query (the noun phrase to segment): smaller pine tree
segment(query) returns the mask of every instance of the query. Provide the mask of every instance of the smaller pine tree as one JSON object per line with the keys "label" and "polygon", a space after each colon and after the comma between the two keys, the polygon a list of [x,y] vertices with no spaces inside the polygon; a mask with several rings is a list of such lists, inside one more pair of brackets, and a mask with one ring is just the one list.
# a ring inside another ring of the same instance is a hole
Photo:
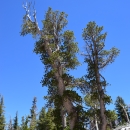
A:
{"label": "smaller pine tree", "polygon": [[118,117],[118,120],[120,124],[124,124],[124,123],[128,122],[128,121],[130,118],[128,112],[128,110],[126,106],[125,102],[122,97],[118,96],[115,102],[115,109],[117,113]]}
{"label": "smaller pine tree", "polygon": [[5,122],[4,109],[4,100],[2,96],[0,94],[0,130],[4,130],[5,126]]}
{"label": "smaller pine tree", "polygon": [[28,125],[28,123],[29,121],[27,116],[26,119],[23,115],[21,122],[21,125],[20,130],[29,130]]}
{"label": "smaller pine tree", "polygon": [[14,130],[18,130],[19,129],[18,122],[18,112],[16,112],[16,115],[14,119],[13,128]]}
{"label": "smaller pine tree", "polygon": [[38,98],[34,97],[32,107],[30,110],[31,116],[29,117],[30,119],[30,130],[36,130],[37,120],[36,119],[37,113],[36,115],[37,106],[36,105],[37,99]]}
{"label": "smaller pine tree", "polygon": [[45,122],[46,117],[46,113],[45,108],[42,107],[41,112],[40,110],[39,118],[37,124],[37,129],[39,130],[43,130],[44,129],[46,125],[46,120]]}
{"label": "smaller pine tree", "polygon": [[37,130],[58,130],[58,128],[56,128],[56,126],[54,122],[54,120],[53,109],[51,108],[50,107],[46,113],[45,107],[44,109],[43,106],[40,112],[39,117],[37,124]]}
{"label": "smaller pine tree", "polygon": [[7,130],[13,130],[13,128],[12,119],[10,118]]}

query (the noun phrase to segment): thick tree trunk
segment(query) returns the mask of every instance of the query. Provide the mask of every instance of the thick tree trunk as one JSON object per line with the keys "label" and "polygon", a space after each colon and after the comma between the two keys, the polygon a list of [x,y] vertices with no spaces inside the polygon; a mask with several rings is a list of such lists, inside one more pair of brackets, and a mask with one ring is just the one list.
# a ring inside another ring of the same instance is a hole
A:
{"label": "thick tree trunk", "polygon": [[[55,77],[58,82],[58,94],[61,96],[63,96],[63,94],[65,90],[64,80],[63,80],[62,76],[63,72],[63,68],[62,65],[57,65],[58,57],[55,64],[55,61],[52,65],[52,67],[55,71],[56,69],[55,76]],[[66,97],[65,101],[64,99],[63,102],[63,106],[67,112],[69,116],[70,114],[71,116],[69,122],[70,130],[74,130],[73,129],[76,123],[77,119],[77,114],[75,110],[72,102]],[[52,55],[52,51],[50,47],[49,48],[49,44],[46,40],[45,45],[45,47],[48,54],[50,56]],[[64,128],[64,124],[62,124],[63,126]]]}
{"label": "thick tree trunk", "polygon": [[130,122],[130,121],[126,110],[124,106],[120,104],[121,108],[122,107],[125,114],[126,119],[129,124]]}
{"label": "thick tree trunk", "polygon": [[94,56],[95,54],[94,58],[95,72],[97,87],[99,95],[100,109],[101,124],[101,130],[106,130],[107,122],[105,112],[105,104],[103,99],[104,97],[104,91],[101,85],[100,81],[100,77],[98,65],[98,54],[95,41],[93,39],[94,49]]}
{"label": "thick tree trunk", "polygon": [[[64,105],[66,112],[67,110],[68,115],[71,115],[69,122],[70,129],[73,130],[77,119],[77,114],[71,101],[67,98],[63,101],[63,107]],[[58,85],[59,95],[62,96],[64,91],[65,91],[64,82],[63,84],[63,79],[61,78],[59,78],[58,82],[59,84]],[[64,119],[64,117],[61,118]],[[64,123],[63,126],[64,128]]]}
{"label": "thick tree trunk", "polygon": [[101,130],[106,130],[107,122],[105,112],[105,107],[103,99],[104,93],[101,91],[104,91],[99,89],[99,93],[101,93],[100,96],[100,100],[99,98],[100,104],[100,110],[101,124]]}
{"label": "thick tree trunk", "polygon": [[98,88],[99,98],[100,106],[100,110],[101,124],[101,130],[106,130],[107,122],[105,112],[106,108],[105,110],[105,104],[103,98],[104,100],[104,90],[103,90],[101,85],[100,84],[100,76],[98,70],[97,72],[97,78]]}

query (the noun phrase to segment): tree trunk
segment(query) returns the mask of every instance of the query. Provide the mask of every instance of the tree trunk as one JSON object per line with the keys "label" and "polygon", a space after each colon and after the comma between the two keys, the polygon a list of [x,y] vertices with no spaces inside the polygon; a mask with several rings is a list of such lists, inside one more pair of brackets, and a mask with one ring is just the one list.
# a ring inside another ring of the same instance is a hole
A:
{"label": "tree trunk", "polygon": [[128,115],[124,106],[120,104],[120,105],[123,109],[123,110],[125,113],[126,118],[128,123],[130,123]]}
{"label": "tree trunk", "polygon": [[99,130],[97,121],[96,114],[95,116],[95,122],[96,130]]}
{"label": "tree trunk", "polygon": [[104,91],[101,85],[100,81],[100,77],[98,65],[98,54],[95,41],[93,39],[94,49],[94,56],[95,54],[94,58],[95,72],[97,87],[99,95],[100,109],[101,124],[101,130],[106,130],[107,120],[106,119],[105,110],[105,106],[103,98],[104,98]]}
{"label": "tree trunk", "polygon": [[[67,98],[63,101],[63,107],[64,105],[66,112],[67,110],[68,115],[71,115],[69,122],[70,130],[73,130],[77,119],[77,114],[71,101]],[[65,91],[64,83],[62,78],[58,78],[58,85],[59,95],[62,96],[64,91]],[[62,119],[64,118],[63,116]],[[64,128],[64,123],[63,126]]]}
{"label": "tree trunk", "polygon": [[64,130],[64,127],[65,129],[67,125],[66,122],[66,112],[63,107],[61,107],[61,111],[62,121],[63,130]]}
{"label": "tree trunk", "polygon": [[[70,114],[71,116],[69,122],[70,130],[73,130],[77,120],[77,114],[75,110],[72,102],[66,97],[63,101],[63,106],[67,112],[69,116]],[[57,61],[55,64],[55,61],[52,65],[52,67],[55,71],[56,70],[55,74],[54,74],[56,79],[58,82],[58,94],[61,96],[63,96],[63,94],[65,90],[64,80],[63,80],[62,76],[63,72],[63,68],[62,65],[57,65]],[[45,42],[45,47],[48,54],[50,56],[52,55],[52,51],[50,47],[49,48],[49,44],[47,40]],[[62,123],[63,127],[64,127],[64,126]],[[57,60],[58,62],[58,57]]]}
{"label": "tree trunk", "polygon": [[99,98],[100,104],[100,110],[101,124],[101,130],[106,130],[107,122],[105,112],[105,107],[103,99],[104,95],[103,91],[102,93],[103,90],[100,91],[100,89],[99,89],[99,93],[101,93],[100,96],[100,100]]}
{"label": "tree trunk", "polygon": [[90,124],[90,130],[95,130],[95,124],[93,120],[92,120]]}

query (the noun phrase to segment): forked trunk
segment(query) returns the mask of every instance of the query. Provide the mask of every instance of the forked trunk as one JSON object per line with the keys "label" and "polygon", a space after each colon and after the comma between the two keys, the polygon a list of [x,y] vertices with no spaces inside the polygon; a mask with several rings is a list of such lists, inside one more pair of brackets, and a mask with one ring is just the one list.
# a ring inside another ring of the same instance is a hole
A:
{"label": "forked trunk", "polygon": [[[77,120],[77,114],[74,108],[73,104],[68,98],[67,96],[63,101],[63,106],[67,112],[69,116],[70,114],[71,116],[69,122],[70,130],[74,130],[73,129]],[[63,96],[64,90],[65,92],[65,87],[63,77],[62,79],[63,70],[62,66],[60,66],[58,65],[57,67],[57,63],[53,63],[55,64],[52,64],[52,67],[54,70],[58,70],[55,72],[55,77],[58,82],[58,94],[61,96]],[[51,48],[49,47],[49,43],[46,41],[45,47],[50,57],[52,54]],[[64,127],[64,124],[61,125]],[[63,121],[63,116],[62,119]]]}
{"label": "forked trunk", "polygon": [[98,53],[96,48],[96,44],[94,40],[93,39],[94,47],[94,52],[95,56],[94,60],[95,70],[96,81],[98,89],[99,96],[100,110],[101,123],[100,127],[101,125],[101,130],[106,130],[107,122],[105,112],[105,104],[103,98],[104,100],[104,91],[101,85],[100,77],[98,65]]}
{"label": "forked trunk", "polygon": [[[77,119],[77,114],[74,108],[73,103],[67,98],[69,97],[65,97],[65,99],[63,99],[63,106],[67,112],[69,116],[70,114],[71,116],[69,122],[70,130],[73,130],[74,127]],[[59,67],[58,70],[58,72],[55,72],[55,76],[58,82],[58,94],[61,96],[63,96],[63,94],[65,90],[64,79],[63,81],[62,75],[62,71],[63,73],[62,67]],[[64,118],[62,114],[62,125],[64,129],[64,124],[63,120]],[[56,69],[56,67],[57,66],[53,65],[53,68]]]}
{"label": "forked trunk", "polygon": [[[71,101],[66,97],[63,101],[63,105],[68,114],[69,116],[70,114],[69,127],[70,125],[70,130],[73,130],[74,129],[77,118],[77,114]],[[62,78],[58,78],[58,84],[59,82],[58,86],[59,94],[60,95],[62,96],[64,91],[65,91],[64,82],[63,84],[63,79]],[[62,118],[62,124],[64,129],[64,126],[65,124],[64,125],[65,121],[64,123],[65,119],[64,121],[65,118],[63,113]]]}

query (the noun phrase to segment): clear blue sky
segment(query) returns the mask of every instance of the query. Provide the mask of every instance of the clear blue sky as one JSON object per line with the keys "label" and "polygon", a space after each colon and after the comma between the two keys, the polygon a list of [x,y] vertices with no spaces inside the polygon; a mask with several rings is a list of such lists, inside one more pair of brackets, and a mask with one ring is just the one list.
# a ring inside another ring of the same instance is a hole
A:
{"label": "clear blue sky", "polygon": [[[36,96],[38,101],[37,103],[38,111],[44,106],[45,102],[43,98],[47,93],[47,89],[42,87],[40,83],[44,72],[44,67],[39,59],[39,56],[33,53],[34,43],[35,41],[30,37],[32,36],[21,37],[20,33],[22,21],[22,17],[25,13],[22,7],[23,0],[12,0],[4,1],[4,0],[0,2],[0,52],[0,92],[4,97],[6,116],[8,122],[10,115],[13,119],[17,110],[20,117],[29,114],[32,103],[33,97]],[[106,49],[109,49],[114,46],[121,50],[120,54],[117,58],[114,63],[105,68],[102,72],[107,81],[112,85],[107,87],[108,95],[111,95],[114,102],[118,95],[123,97],[126,103],[130,105],[130,89],[129,85],[130,77],[130,30],[130,0],[67,0],[36,0],[35,4],[36,2],[37,17],[41,27],[42,26],[40,21],[44,19],[45,11],[47,11],[48,7],[52,7],[54,11],[55,10],[63,11],[68,14],[68,24],[67,29],[72,30],[75,32],[76,41],[79,43],[79,48],[83,52],[85,44],[81,36],[82,30],[86,25],[89,21],[95,21],[99,26],[104,26],[104,30],[108,33],[106,41]],[[76,77],[79,77],[85,74],[86,66],[84,63],[83,66],[81,66],[76,70],[71,73]],[[113,109],[115,105],[111,105],[110,109]],[[80,62],[84,59],[80,57]]]}

